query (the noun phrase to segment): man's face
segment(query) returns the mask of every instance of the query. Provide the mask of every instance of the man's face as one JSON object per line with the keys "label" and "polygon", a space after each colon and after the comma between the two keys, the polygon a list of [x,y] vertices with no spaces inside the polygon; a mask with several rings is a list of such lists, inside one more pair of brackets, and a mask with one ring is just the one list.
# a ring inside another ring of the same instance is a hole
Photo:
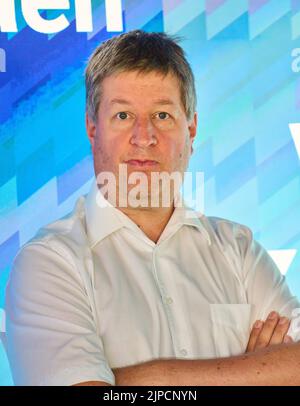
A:
{"label": "man's face", "polygon": [[[131,172],[139,171],[145,173],[150,181],[151,172],[160,172],[165,171],[170,174],[175,171],[183,174],[187,167],[192,150],[192,143],[196,133],[197,117],[195,113],[193,118],[188,122],[181,100],[180,89],[177,78],[170,74],[164,77],[159,72],[139,73],[135,71],[114,74],[104,79],[102,83],[102,91],[100,104],[95,124],[87,115],[87,131],[92,147],[96,177],[100,172],[107,171],[111,172],[116,176],[118,189],[119,164],[126,164],[129,177]],[[138,162],[146,160],[153,162]]]}

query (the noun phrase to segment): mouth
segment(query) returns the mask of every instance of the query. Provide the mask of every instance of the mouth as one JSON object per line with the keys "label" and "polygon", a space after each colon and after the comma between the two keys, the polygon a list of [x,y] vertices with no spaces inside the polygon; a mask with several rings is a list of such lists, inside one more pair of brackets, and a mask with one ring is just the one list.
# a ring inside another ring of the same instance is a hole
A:
{"label": "mouth", "polygon": [[145,160],[133,159],[131,160],[125,161],[125,163],[131,166],[136,167],[154,167],[159,164],[157,163],[159,162],[152,160]]}

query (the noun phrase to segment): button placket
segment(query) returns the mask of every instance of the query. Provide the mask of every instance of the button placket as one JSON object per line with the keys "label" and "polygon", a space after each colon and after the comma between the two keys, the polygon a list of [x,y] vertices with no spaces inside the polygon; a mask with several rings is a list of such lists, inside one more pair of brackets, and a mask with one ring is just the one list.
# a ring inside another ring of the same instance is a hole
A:
{"label": "button placket", "polygon": [[[169,326],[171,336],[172,340],[174,353],[178,358],[187,356],[188,352],[186,348],[186,343],[182,342],[181,338],[176,335],[176,321],[174,317],[175,308],[173,308],[174,304],[174,301],[172,297],[166,294],[164,285],[160,279],[158,275],[158,269],[156,265],[156,259],[155,257],[158,246],[156,246],[153,251],[153,265],[154,273],[158,286],[161,296],[163,304],[166,314]],[[167,288],[168,290],[168,285]]]}
{"label": "button placket", "polygon": [[173,299],[171,297],[167,297],[166,299],[166,303],[169,305],[171,305],[173,303]]}
{"label": "button placket", "polygon": [[184,348],[183,347],[180,351],[180,354],[183,356],[187,356],[187,350]]}

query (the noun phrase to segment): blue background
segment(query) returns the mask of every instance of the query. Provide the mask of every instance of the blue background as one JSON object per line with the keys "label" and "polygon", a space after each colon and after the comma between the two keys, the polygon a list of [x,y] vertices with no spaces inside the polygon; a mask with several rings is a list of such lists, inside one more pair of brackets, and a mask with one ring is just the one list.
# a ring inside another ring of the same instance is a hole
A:
{"label": "blue background", "polygon": [[[293,133],[288,125],[300,122],[300,74],[292,71],[292,49],[300,47],[300,0],[123,0],[123,31],[140,28],[149,31],[163,31],[185,37],[181,43],[195,72],[198,100],[199,128],[190,167],[191,171],[205,171],[205,214],[228,218],[247,225],[253,230],[256,239],[275,254],[293,292],[300,296],[300,131]],[[39,34],[27,26],[20,11],[20,1],[16,1],[19,33],[0,33],[0,47],[6,51],[6,72],[0,72],[0,308],[4,307],[5,288],[14,256],[21,246],[33,236],[40,227],[64,215],[72,209],[78,196],[88,191],[93,174],[91,151],[84,127],[85,95],[83,72],[86,61],[93,49],[102,41],[117,33],[107,32],[104,1],[94,0],[93,5],[94,32],[90,33],[76,33],[73,7],[65,14],[72,23],[67,29],[55,35]],[[12,381],[5,353],[0,343],[0,385],[11,385]],[[44,16],[54,16],[49,11]]]}

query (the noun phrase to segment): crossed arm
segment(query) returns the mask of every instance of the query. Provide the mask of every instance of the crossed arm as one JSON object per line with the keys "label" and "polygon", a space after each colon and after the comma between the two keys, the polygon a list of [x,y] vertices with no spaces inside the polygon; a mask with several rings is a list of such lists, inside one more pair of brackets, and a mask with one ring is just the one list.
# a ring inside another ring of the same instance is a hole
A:
{"label": "crossed arm", "polygon": [[[21,385],[44,382],[82,382],[78,385],[107,385],[104,379],[100,378],[92,382],[84,378],[84,374],[79,370],[82,362],[86,362],[87,370],[96,376],[104,376],[98,373],[99,364],[105,360],[101,338],[95,334],[94,321],[80,276],[75,273],[69,257],[41,244],[34,244],[21,251],[16,260],[7,289],[6,299],[7,331],[10,342],[8,352],[16,382]],[[279,324],[279,315],[273,320],[268,320],[252,331],[246,353],[236,357],[201,360],[160,359],[113,370],[116,385],[275,385],[300,385],[300,344],[284,342],[284,338],[288,330],[289,323]],[[261,310],[258,314],[265,314],[266,309],[283,309],[288,316],[291,309],[300,307],[299,302],[291,295],[280,273],[269,263],[261,259],[258,266],[258,259],[261,255],[259,250],[250,248],[251,253],[247,257],[245,268],[255,270],[244,279],[248,289],[249,303],[256,303]],[[69,357],[69,367],[64,369],[64,362]],[[32,360],[36,360],[37,369],[32,368]],[[111,370],[107,381],[111,382]],[[52,303],[55,296],[55,305],[48,306]],[[40,340],[39,348],[34,344]],[[56,371],[60,372],[62,376],[57,376]],[[50,346],[48,337],[52,337]],[[75,373],[69,375],[70,369]],[[25,342],[26,351],[23,351]]]}
{"label": "crossed arm", "polygon": [[241,356],[212,360],[162,360],[145,363],[137,366],[119,369],[114,371],[117,385],[144,385],[157,386],[161,385],[172,386],[189,385],[193,386],[218,385],[261,385],[265,386],[272,385],[300,385],[300,344],[290,344],[283,346],[278,346]]}
{"label": "crossed arm", "polygon": [[[233,357],[208,360],[190,360],[162,359],[113,370],[116,380],[116,385],[121,386],[141,385],[150,386],[175,386],[234,385],[300,385],[300,343],[294,343],[290,337],[286,335],[289,327],[289,319],[279,316],[277,312],[272,312],[274,317],[268,317],[265,322],[255,323],[251,333],[245,354]],[[86,382],[77,385],[108,385],[102,382]]]}

